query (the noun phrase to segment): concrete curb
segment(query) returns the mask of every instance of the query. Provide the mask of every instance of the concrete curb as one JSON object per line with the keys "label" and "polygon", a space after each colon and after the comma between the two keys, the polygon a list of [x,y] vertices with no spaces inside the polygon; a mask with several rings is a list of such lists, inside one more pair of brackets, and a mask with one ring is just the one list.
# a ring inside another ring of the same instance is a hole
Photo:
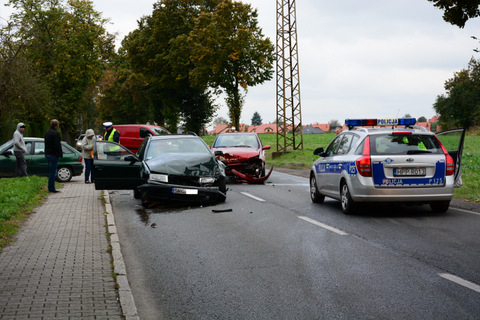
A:
{"label": "concrete curb", "polygon": [[103,194],[105,205],[107,224],[107,229],[110,236],[110,242],[112,249],[112,254],[114,267],[114,271],[117,275],[117,283],[119,288],[118,290],[121,308],[126,320],[140,320],[137,314],[137,310],[130,287],[128,282],[125,265],[121,251],[119,239],[116,227],[109,195],[108,190],[104,190]]}

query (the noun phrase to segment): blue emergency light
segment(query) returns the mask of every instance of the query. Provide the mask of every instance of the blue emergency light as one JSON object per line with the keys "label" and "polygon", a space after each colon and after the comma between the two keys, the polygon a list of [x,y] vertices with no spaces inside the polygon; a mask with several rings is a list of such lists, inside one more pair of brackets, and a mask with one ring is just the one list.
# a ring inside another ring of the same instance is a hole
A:
{"label": "blue emergency light", "polygon": [[384,118],[380,119],[346,119],[345,124],[350,128],[357,126],[413,126],[417,122],[415,118]]}

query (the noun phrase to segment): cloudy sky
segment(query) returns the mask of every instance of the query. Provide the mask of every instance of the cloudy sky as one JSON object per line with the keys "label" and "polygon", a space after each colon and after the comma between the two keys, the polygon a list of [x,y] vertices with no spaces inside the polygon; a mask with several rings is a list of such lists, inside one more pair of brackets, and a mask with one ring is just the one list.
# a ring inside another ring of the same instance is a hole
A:
{"label": "cloudy sky", "polygon": [[[444,82],[456,72],[466,67],[471,57],[480,58],[473,50],[480,46],[471,36],[480,36],[480,18],[469,20],[463,30],[442,20],[442,12],[426,0],[297,0],[296,5],[299,54],[302,124],[317,123],[326,123],[333,119],[343,122],[347,118],[370,117],[394,117],[409,114],[415,117],[425,116],[429,118],[435,114],[432,106],[437,96],[444,93]],[[118,33],[118,43],[131,31],[137,27],[137,21],[141,16],[151,14],[154,0],[94,0],[94,7],[110,20],[109,31]],[[253,113],[259,111],[264,123],[274,121],[276,116],[275,78],[265,84],[249,89],[241,119],[243,123],[250,124]],[[260,25],[265,35],[275,42],[276,34],[276,0],[242,0],[258,9]],[[228,119],[227,108],[223,99],[217,99],[221,106],[217,115]],[[8,10],[1,7],[0,17],[8,16]]]}

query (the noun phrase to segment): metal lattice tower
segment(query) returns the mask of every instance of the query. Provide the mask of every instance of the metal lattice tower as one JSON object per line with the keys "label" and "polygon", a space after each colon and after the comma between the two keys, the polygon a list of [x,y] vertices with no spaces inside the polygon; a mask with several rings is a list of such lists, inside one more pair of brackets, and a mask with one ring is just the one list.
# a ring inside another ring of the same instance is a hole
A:
{"label": "metal lattice tower", "polygon": [[[289,147],[294,150],[303,149],[303,139],[301,113],[300,92],[299,66],[298,59],[297,33],[296,12],[295,0],[277,0],[277,17],[276,48],[277,62],[276,67],[277,75],[276,80],[277,112],[277,154],[282,154],[288,151]],[[288,134],[291,129],[292,133]],[[283,126],[278,124],[283,123]]]}

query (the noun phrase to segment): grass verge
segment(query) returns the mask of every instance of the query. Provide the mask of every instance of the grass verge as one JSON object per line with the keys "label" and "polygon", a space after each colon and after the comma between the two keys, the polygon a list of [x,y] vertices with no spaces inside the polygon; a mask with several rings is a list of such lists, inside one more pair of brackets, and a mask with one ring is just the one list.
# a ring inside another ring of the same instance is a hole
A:
{"label": "grass verge", "polygon": [[42,203],[48,192],[47,186],[48,178],[44,177],[29,176],[20,178],[0,179],[0,252],[5,245],[13,240],[13,237],[20,227],[35,207]]}

